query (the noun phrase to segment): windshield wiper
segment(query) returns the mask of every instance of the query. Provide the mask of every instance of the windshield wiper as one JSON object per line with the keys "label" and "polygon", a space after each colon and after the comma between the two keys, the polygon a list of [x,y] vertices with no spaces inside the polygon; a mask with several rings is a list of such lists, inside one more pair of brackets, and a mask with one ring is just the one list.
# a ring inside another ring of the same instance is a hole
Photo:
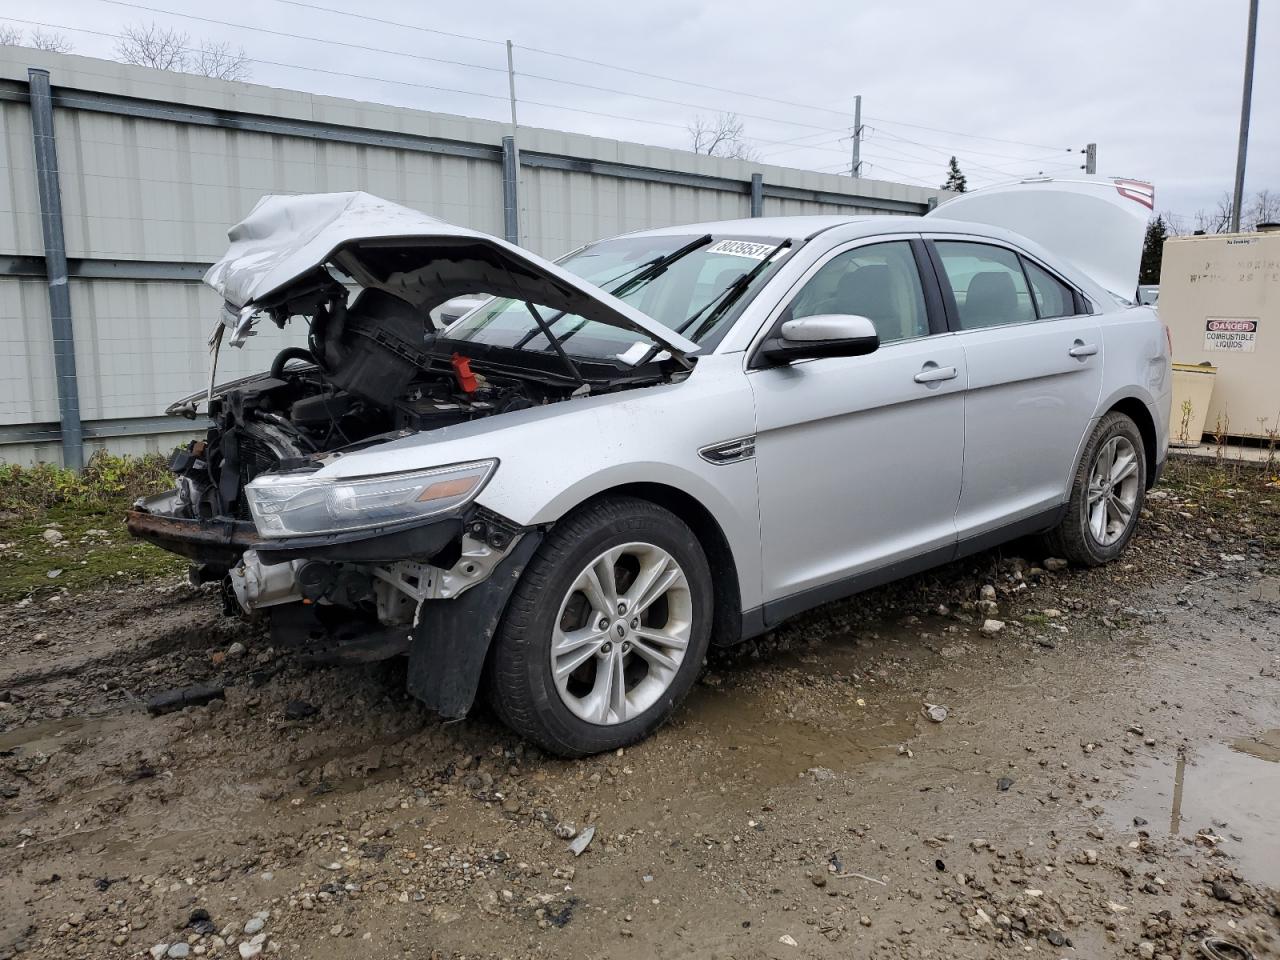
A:
{"label": "windshield wiper", "polygon": [[658,277],[676,262],[698,249],[711,243],[713,239],[712,234],[706,234],[677,249],[671,253],[653,260],[640,271],[609,291],[614,297],[620,297],[631,291],[640,285]]}
{"label": "windshield wiper", "polygon": [[[658,277],[679,260],[698,249],[711,243],[713,239],[712,234],[706,234],[669,253],[648,262],[608,292],[619,298],[647,282]],[[512,348],[519,349],[524,347],[543,331],[539,328],[531,331],[514,344]],[[558,338],[558,343],[563,344],[566,340],[585,326],[585,320]],[[546,321],[548,327],[557,322],[566,315],[567,311],[560,311]],[[553,339],[549,334],[547,339]]]}
{"label": "windshield wiper", "polygon": [[[689,339],[695,342],[718,322],[720,318],[741,296],[759,274],[769,265],[779,252],[791,246],[792,241],[786,238],[749,271],[741,275],[720,293],[714,296],[693,314],[675,328],[675,332],[683,334],[705,313],[714,306],[712,311]],[[649,362],[661,349],[656,344],[637,362],[637,367]]]}

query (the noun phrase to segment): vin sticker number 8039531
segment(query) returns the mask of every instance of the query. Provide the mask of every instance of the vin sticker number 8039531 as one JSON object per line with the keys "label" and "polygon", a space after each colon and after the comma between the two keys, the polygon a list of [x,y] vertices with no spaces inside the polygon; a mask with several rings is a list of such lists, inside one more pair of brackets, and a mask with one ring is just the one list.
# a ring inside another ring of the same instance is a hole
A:
{"label": "vin sticker number 8039531", "polygon": [[757,260],[763,260],[777,247],[777,243],[761,243],[739,240],[723,240],[716,243],[707,249],[707,253],[744,257]]}
{"label": "vin sticker number 8039531", "polygon": [[1254,352],[1258,330],[1258,320],[1253,318],[1224,318],[1208,317],[1206,321],[1204,347],[1205,351],[1232,352]]}

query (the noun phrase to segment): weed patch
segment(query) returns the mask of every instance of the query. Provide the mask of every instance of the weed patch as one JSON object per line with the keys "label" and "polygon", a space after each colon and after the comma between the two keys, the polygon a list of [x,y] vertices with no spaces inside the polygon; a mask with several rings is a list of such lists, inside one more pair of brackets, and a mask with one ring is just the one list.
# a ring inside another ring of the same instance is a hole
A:
{"label": "weed patch", "polygon": [[172,485],[164,456],[125,457],[96,453],[82,473],[46,464],[33,467],[0,464],[0,600],[12,600],[38,593],[64,589],[72,592],[120,581],[132,582],[179,573],[184,567],[184,560],[129,537],[124,525],[124,513],[137,497],[164,490]]}

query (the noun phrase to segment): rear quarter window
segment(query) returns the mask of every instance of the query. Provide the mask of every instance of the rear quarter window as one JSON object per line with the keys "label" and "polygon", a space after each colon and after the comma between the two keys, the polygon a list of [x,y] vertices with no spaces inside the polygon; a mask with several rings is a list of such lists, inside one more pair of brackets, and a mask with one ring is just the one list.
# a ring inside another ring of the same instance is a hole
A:
{"label": "rear quarter window", "polygon": [[1059,280],[1033,262],[1024,258],[1023,261],[1030,284],[1038,315],[1042,319],[1070,316],[1076,314],[1075,301],[1072,290]]}

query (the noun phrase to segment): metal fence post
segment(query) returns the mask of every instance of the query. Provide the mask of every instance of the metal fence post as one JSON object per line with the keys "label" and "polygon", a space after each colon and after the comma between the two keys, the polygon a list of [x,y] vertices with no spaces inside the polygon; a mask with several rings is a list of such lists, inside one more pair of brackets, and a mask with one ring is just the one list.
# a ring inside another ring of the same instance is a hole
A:
{"label": "metal fence post", "polygon": [[519,244],[518,187],[518,155],[514,138],[509,136],[502,138],[503,195],[505,239],[514,244]]}
{"label": "metal fence post", "polygon": [[68,283],[68,273],[63,224],[49,71],[29,67],[29,100],[42,226],[45,267],[47,281],[64,466],[78,470],[84,466],[82,428],[78,395],[74,339]]}
{"label": "metal fence post", "polygon": [[750,216],[754,218],[762,217],[763,213],[763,175],[760,173],[753,173],[751,178],[750,201]]}

